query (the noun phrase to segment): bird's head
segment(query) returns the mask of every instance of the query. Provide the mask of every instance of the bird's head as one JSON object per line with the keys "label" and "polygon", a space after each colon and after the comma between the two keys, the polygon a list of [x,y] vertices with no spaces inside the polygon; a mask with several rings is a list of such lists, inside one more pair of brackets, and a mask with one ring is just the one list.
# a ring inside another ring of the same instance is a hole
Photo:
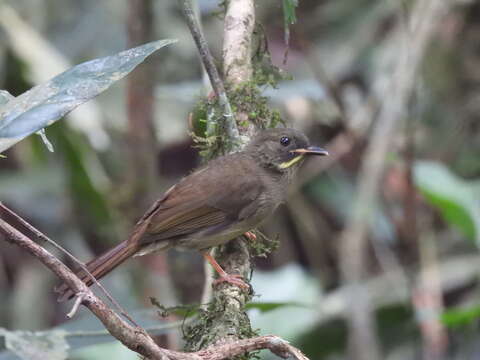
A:
{"label": "bird's head", "polygon": [[276,128],[264,130],[258,133],[246,147],[245,151],[249,153],[259,162],[261,166],[272,169],[272,168],[282,173],[291,173],[295,171],[306,157],[312,155],[319,155],[323,156],[328,155],[328,152],[322,148],[310,145],[307,137],[301,132],[297,130],[289,128]]}

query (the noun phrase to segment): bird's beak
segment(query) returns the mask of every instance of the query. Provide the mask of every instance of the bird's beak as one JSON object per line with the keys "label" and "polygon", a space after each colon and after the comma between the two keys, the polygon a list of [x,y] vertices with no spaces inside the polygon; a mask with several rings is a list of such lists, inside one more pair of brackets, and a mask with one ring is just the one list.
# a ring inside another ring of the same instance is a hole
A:
{"label": "bird's beak", "polygon": [[293,153],[295,153],[303,155],[316,155],[327,156],[329,155],[328,151],[320,147],[312,146],[308,146],[310,147],[297,149],[290,151]]}
{"label": "bird's beak", "polygon": [[286,162],[284,162],[279,165],[280,169],[283,169],[288,168],[298,162],[304,159],[305,155],[320,155],[325,156],[329,155],[328,151],[322,148],[313,146],[312,146],[305,148],[301,148],[289,151],[292,153],[298,154],[298,156],[296,156],[292,159]]}

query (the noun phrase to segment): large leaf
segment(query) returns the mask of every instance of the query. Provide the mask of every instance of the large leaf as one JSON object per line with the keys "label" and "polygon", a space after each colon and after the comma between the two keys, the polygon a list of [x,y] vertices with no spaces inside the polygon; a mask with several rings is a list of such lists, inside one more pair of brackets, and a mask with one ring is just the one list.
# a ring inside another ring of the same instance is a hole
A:
{"label": "large leaf", "polygon": [[78,65],[53,78],[46,83],[38,85],[30,90],[0,106],[0,153],[25,137],[40,130],[58,120],[78,106],[101,93],[114,83],[122,78],[130,72],[148,56],[157,50],[176,41],[168,39],[153,42],[106,57],[89,61]]}
{"label": "large leaf", "polygon": [[418,161],[414,167],[414,178],[416,185],[431,205],[438,208],[445,220],[459,229],[469,238],[475,241],[480,246],[480,189],[478,185],[478,181],[467,181],[460,178],[451,172],[447,167],[440,163],[425,161]]}

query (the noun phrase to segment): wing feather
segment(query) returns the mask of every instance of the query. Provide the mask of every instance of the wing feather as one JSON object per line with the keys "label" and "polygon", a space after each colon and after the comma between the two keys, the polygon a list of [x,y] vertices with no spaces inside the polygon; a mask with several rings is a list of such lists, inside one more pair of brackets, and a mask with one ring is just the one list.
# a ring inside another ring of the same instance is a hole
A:
{"label": "wing feather", "polygon": [[[201,230],[219,229],[239,219],[243,209],[250,206],[263,190],[256,178],[255,169],[241,157],[230,156],[227,158],[222,158],[215,160],[206,167],[193,173],[169,190],[150,212],[147,220],[149,224],[146,229],[145,236],[142,242],[147,243],[154,241],[171,239],[179,236],[191,234]],[[242,176],[242,181],[238,181],[239,169]]]}
{"label": "wing feather", "polygon": [[221,224],[225,222],[226,218],[225,214],[220,211],[215,211],[192,219],[179,224],[175,226],[154,235],[157,240],[167,239],[183,235],[187,235],[197,231],[201,229],[210,228]]}

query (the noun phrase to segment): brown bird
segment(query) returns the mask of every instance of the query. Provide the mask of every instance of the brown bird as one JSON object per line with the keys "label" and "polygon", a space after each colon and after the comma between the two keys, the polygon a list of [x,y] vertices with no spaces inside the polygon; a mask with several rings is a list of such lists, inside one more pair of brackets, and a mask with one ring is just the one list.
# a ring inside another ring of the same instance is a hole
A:
{"label": "brown bird", "polygon": [[[307,155],[328,155],[327,151],[321,148],[310,146],[306,135],[294,129],[277,128],[260,131],[242,151],[216,158],[184,178],[170,189],[158,200],[152,206],[136,224],[129,238],[95,259],[86,264],[87,268],[96,279],[100,279],[130,257],[143,255],[170,248],[199,250],[219,274],[218,282],[226,281],[242,287],[248,286],[241,280],[240,275],[227,274],[207,251],[211,248],[223,244],[243,234],[256,227],[271,214],[280,204],[286,200],[287,188],[299,166]],[[71,298],[74,294],[65,283],[54,289],[60,294],[59,301]],[[77,274],[89,287],[92,281],[81,269]]]}

